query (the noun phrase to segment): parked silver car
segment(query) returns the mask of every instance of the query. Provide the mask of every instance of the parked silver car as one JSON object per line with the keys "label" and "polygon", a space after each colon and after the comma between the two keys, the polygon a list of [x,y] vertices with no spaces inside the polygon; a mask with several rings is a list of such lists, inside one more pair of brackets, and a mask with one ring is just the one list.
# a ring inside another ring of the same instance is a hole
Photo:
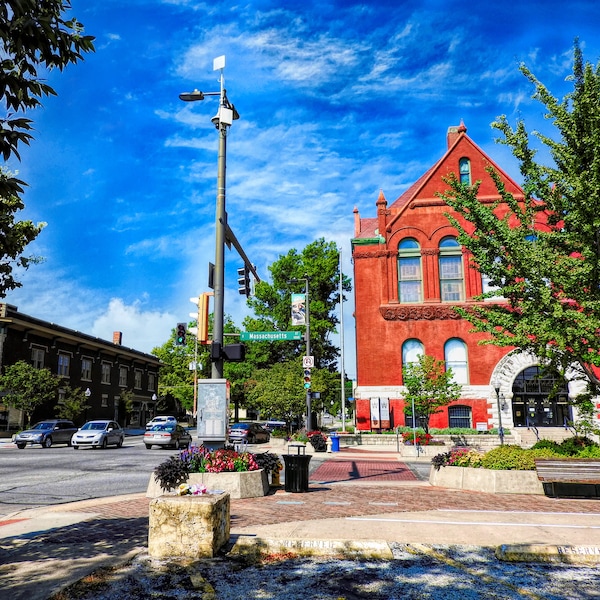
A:
{"label": "parked silver car", "polygon": [[89,446],[93,448],[105,448],[109,445],[115,445],[119,448],[123,445],[124,439],[124,431],[116,421],[108,420],[95,420],[85,423],[72,437],[71,444],[76,451],[81,446]]}
{"label": "parked silver car", "polygon": [[189,432],[180,425],[164,424],[154,425],[150,430],[145,432],[144,437],[144,443],[147,449],[151,449],[152,445],[157,445],[165,447],[172,447],[176,449],[183,448],[188,448],[192,442],[192,437]]}
{"label": "parked silver car", "polygon": [[77,428],[72,421],[61,419],[44,420],[37,423],[31,428],[17,433],[15,437],[15,443],[19,449],[24,449],[28,443],[35,444],[40,444],[47,449],[54,444],[60,443],[70,445],[72,436],[77,430]]}

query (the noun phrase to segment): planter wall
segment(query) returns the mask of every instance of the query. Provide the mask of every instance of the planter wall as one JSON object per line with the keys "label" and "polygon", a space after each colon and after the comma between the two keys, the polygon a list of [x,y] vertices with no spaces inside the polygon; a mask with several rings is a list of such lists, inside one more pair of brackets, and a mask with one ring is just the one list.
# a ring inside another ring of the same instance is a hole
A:
{"label": "planter wall", "polygon": [[539,480],[535,471],[499,470],[494,470],[479,468],[460,467],[446,466],[437,470],[432,466],[430,472],[429,483],[434,486],[490,493],[521,494],[544,495],[544,490],[542,484]]}
{"label": "planter wall", "polygon": [[148,552],[150,556],[158,558],[183,557],[196,558],[213,558],[222,546],[228,543],[230,535],[230,497],[227,493],[192,496],[161,496],[150,501],[149,517]]}
{"label": "planter wall", "polygon": [[[213,473],[191,473],[187,482],[189,485],[205,485],[209,491],[211,490],[227,492],[232,499],[249,498],[265,496],[269,490],[268,475],[261,469],[256,471]],[[146,494],[147,497],[156,498],[165,494],[160,485],[154,478],[154,473],[151,474]],[[174,494],[176,490],[173,490],[169,493]]]}

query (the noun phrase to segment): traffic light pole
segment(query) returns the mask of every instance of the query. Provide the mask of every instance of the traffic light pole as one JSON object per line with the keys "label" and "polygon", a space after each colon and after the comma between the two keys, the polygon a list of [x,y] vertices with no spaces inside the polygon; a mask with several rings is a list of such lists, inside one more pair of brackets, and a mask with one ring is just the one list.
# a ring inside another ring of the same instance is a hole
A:
{"label": "traffic light pole", "polygon": [[[218,164],[215,233],[216,242],[215,251],[214,298],[213,345],[218,344],[218,357],[213,354],[212,373],[212,379],[223,379],[223,360],[221,352],[224,338],[224,282],[225,260],[224,255],[226,214],[225,203],[226,199],[225,192],[226,180],[225,176],[226,166],[226,139],[227,131],[226,126],[219,121],[218,126],[219,133]],[[223,78],[221,74],[221,106],[223,103]]]}
{"label": "traffic light pole", "polygon": [[220,70],[220,92],[201,92],[197,90],[179,95],[180,99],[187,102],[204,100],[205,96],[220,96],[218,114],[211,119],[219,133],[217,188],[215,228],[215,257],[214,280],[214,303],[212,361],[212,370],[211,375],[213,379],[223,379],[223,373],[224,306],[224,281],[225,263],[224,250],[227,227],[225,186],[226,182],[225,174],[226,168],[226,140],[228,128],[239,116],[234,106],[228,100],[224,86],[224,79],[225,55],[217,58],[213,61],[213,70]]}

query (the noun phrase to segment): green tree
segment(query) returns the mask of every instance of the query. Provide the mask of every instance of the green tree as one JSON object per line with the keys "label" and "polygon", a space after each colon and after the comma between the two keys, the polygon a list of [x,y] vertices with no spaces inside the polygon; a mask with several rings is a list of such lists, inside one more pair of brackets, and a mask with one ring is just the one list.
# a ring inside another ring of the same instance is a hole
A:
{"label": "green tree", "polygon": [[269,368],[257,369],[246,383],[246,395],[248,405],[260,411],[263,416],[285,420],[288,428],[297,416],[306,413],[306,392],[302,385],[302,365],[300,359],[276,363]]}
{"label": "green tree", "polygon": [[[25,208],[24,204],[18,194],[9,192],[14,181],[15,181],[9,171],[0,166],[0,297],[5,297],[7,291],[22,286],[13,276],[13,267],[28,268],[30,264],[38,262],[40,258],[22,256],[26,246],[35,239],[45,225],[44,223],[34,224],[31,220],[16,221],[16,214]],[[1,190],[6,186],[4,194]]]}
{"label": "green tree", "polygon": [[56,399],[58,388],[61,380],[47,368],[39,369],[24,361],[19,361],[5,368],[4,374],[0,376],[0,390],[6,392],[3,400],[6,404],[25,413],[27,426],[31,425],[31,415],[37,407]]}
{"label": "green tree", "polygon": [[[272,283],[262,281],[255,286],[255,296],[248,300],[255,316],[244,321],[247,330],[283,331],[294,329],[291,325],[291,294],[305,292],[305,278],[309,277],[309,309],[311,341],[311,353],[315,358],[315,367],[333,369],[340,351],[331,340],[331,336],[336,330],[339,320],[338,310],[339,304],[339,253],[335,244],[321,238],[306,246],[300,254],[294,249],[290,250],[287,255],[282,256],[269,267]],[[256,345],[255,366],[263,367],[304,355],[305,349],[304,344],[296,342],[254,342],[252,346]],[[352,291],[349,277],[343,277],[343,290],[347,292]],[[299,327],[303,332],[305,327]]]}
{"label": "green tree", "polygon": [[172,328],[170,337],[163,345],[152,350],[152,354],[159,358],[162,363],[159,374],[159,385],[158,394],[160,398],[165,397],[169,394],[174,398],[186,409],[191,410],[193,406],[194,388],[194,372],[189,365],[194,362],[195,352],[195,341],[193,336],[188,334],[186,338],[186,345],[182,346],[176,344],[176,329]]}
{"label": "green tree", "polygon": [[[83,35],[83,25],[74,18],[66,19],[63,14],[71,8],[70,0],[6,0],[0,4],[0,39],[2,46],[2,56],[0,60],[0,91],[5,114],[0,120],[0,150],[5,162],[13,156],[20,160],[19,148],[21,144],[29,144],[32,138],[32,121],[24,116],[27,111],[40,107],[42,98],[56,94],[55,90],[43,80],[49,70],[57,68],[62,71],[68,64],[82,60],[82,53],[94,50],[93,37]],[[22,257],[23,250],[41,231],[43,224],[34,225],[31,221],[14,222],[16,213],[25,207],[20,197],[24,191],[25,182],[16,178],[5,168],[0,173],[0,297],[4,297],[6,292],[21,285],[12,275],[14,266],[27,268],[34,258]]]}
{"label": "green tree", "polygon": [[420,421],[427,434],[429,431],[429,420],[431,415],[441,412],[441,408],[460,398],[462,386],[452,381],[453,374],[451,369],[445,370],[445,362],[428,355],[419,355],[417,362],[407,364],[403,369],[403,382],[407,390],[404,411],[407,415],[412,414],[412,407],[414,402],[415,415]]}
{"label": "green tree", "polygon": [[[499,174],[490,168],[488,172],[498,189],[499,200],[491,205],[477,200],[478,181],[471,186],[461,184],[454,174],[448,178],[449,190],[442,196],[463,220],[449,215],[450,222],[459,230],[459,240],[471,254],[473,266],[488,277],[493,289],[478,299],[503,297],[503,302],[488,301],[459,312],[473,323],[475,331],[487,333],[491,338],[486,342],[502,346],[513,346],[536,354],[549,369],[563,375],[570,369],[576,369],[580,377],[591,383],[594,394],[600,384],[595,367],[600,367],[600,349],[598,344],[600,325],[600,152],[600,68],[584,62],[582,52],[576,39],[572,75],[573,89],[559,102],[524,64],[520,70],[535,87],[534,98],[544,106],[546,118],[555,124],[554,136],[535,132],[531,140],[522,120],[513,129],[504,115],[491,125],[504,135],[499,141],[509,147],[518,161],[523,179],[524,199],[516,198],[505,190]],[[537,160],[535,145],[544,150],[545,164]]]}
{"label": "green tree", "polygon": [[86,404],[86,399],[85,392],[80,388],[71,388],[68,384],[64,390],[64,396],[62,401],[55,406],[55,415],[59,418],[75,421],[80,414],[91,407],[90,405]]}

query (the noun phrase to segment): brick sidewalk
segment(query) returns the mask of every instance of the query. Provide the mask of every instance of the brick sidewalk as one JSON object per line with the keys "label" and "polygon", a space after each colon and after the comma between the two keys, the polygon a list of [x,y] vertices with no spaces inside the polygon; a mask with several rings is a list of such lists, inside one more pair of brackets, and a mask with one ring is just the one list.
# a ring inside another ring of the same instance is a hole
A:
{"label": "brick sidewalk", "polygon": [[[525,510],[535,512],[560,513],[600,513],[600,503],[596,500],[553,499],[542,496],[511,494],[493,494],[431,487],[425,482],[419,484],[416,477],[404,463],[350,460],[328,460],[318,467],[310,477],[309,491],[305,493],[289,493],[280,488],[263,497],[231,500],[231,527],[241,527],[354,516],[417,511],[432,511],[442,509],[463,510],[508,511]],[[149,498],[140,497],[121,501],[107,502],[94,506],[93,511],[103,518],[133,520],[139,526],[139,519],[148,517]],[[90,507],[75,507],[71,510],[90,512]],[[67,504],[63,509],[70,510]]]}

